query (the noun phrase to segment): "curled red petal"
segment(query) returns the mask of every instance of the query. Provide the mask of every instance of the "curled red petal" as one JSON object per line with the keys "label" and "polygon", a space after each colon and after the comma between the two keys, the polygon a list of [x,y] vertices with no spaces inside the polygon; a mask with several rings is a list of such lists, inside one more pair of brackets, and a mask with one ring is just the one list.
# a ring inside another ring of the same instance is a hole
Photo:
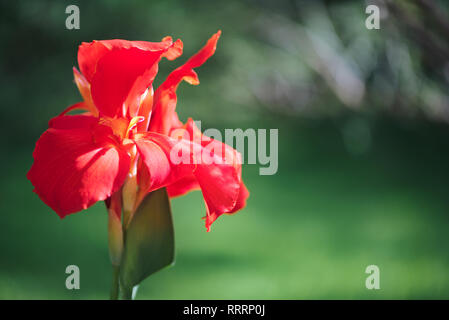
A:
{"label": "curled red petal", "polygon": [[76,110],[81,111],[79,110],[87,111],[85,112],[91,114],[88,107],[84,101],[75,104],[68,107],[62,112],[58,115],[61,116],[62,116],[72,111]]}
{"label": "curled red petal", "polygon": [[242,180],[241,184],[238,197],[234,207],[231,211],[227,212],[221,212],[214,210],[210,210],[208,206],[207,207],[207,214],[205,218],[204,216],[205,222],[205,226],[208,232],[210,231],[210,228],[212,224],[217,218],[223,214],[232,214],[242,209],[246,206],[246,201],[249,196],[249,192]]}
{"label": "curled red petal", "polygon": [[[172,130],[170,141],[174,141],[179,144],[169,145],[172,149],[180,144],[188,145],[187,152],[190,152],[193,158],[189,161],[193,161],[195,165],[192,169],[191,173],[183,176],[177,176],[177,180],[166,187],[170,196],[177,196],[199,188],[201,189],[206,205],[206,226],[209,231],[210,225],[221,215],[225,213],[233,213],[244,207],[249,194],[241,179],[241,157],[239,153],[229,146],[219,141],[210,138],[201,134],[200,130],[196,126],[192,119],[189,119],[186,124],[182,129]],[[160,135],[150,133],[146,135],[151,137],[151,135],[159,137]]]}
{"label": "curled red petal", "polygon": [[[169,60],[173,60],[177,58],[182,55],[183,51],[183,44],[181,40],[179,39],[173,43],[173,44],[163,55],[163,57],[167,58]],[[173,39],[170,37],[165,37],[162,41],[170,41]]]}
{"label": "curled red petal", "polygon": [[110,128],[97,124],[95,117],[83,116],[63,116],[54,119],[52,125],[38,140],[33,154],[34,162],[27,176],[33,185],[38,196],[62,218],[69,214],[85,209],[98,201],[106,199],[121,187],[127,175],[130,163],[129,155],[114,144],[110,137],[112,133]]}
{"label": "curled red petal", "polygon": [[[244,207],[247,198],[249,194],[243,183],[241,176],[241,155],[231,147],[219,141],[210,138],[201,134],[200,130],[196,126],[191,118],[186,123],[185,128],[194,142],[199,140],[201,145],[201,155],[196,154],[198,165],[194,174],[202,191],[206,206],[206,227],[209,232],[210,226],[220,215],[227,213],[233,213]],[[210,160],[206,161],[207,157]],[[198,159],[201,156],[201,160]]]}
{"label": "curled red petal", "polygon": [[221,34],[221,31],[219,31],[211,37],[203,48],[193,56],[183,65],[174,70],[160,86],[155,93],[153,110],[149,127],[149,131],[157,132],[164,134],[168,134],[174,123],[179,121],[175,112],[176,104],[177,101],[176,90],[180,82],[184,80],[191,84],[195,85],[199,84],[198,76],[193,69],[200,66],[215,53],[217,42]]}

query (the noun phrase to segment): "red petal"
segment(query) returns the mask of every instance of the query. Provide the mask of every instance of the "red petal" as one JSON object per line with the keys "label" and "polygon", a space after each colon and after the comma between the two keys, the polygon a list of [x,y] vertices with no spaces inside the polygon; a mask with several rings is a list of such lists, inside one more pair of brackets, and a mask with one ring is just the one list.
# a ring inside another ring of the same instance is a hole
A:
{"label": "red petal", "polygon": [[61,115],[51,119],[49,122],[49,127],[56,129],[81,129],[93,127],[98,123],[98,118],[94,117],[90,115]]}
{"label": "red petal", "polygon": [[216,33],[212,36],[201,50],[193,56],[183,65],[173,71],[155,92],[154,104],[151,121],[150,122],[149,131],[158,132],[164,134],[168,134],[173,125],[173,122],[179,121],[175,112],[177,99],[176,92],[177,87],[182,80],[184,80],[191,84],[195,85],[200,84],[197,75],[193,69],[200,66],[210,57],[215,53],[217,42],[221,34],[221,30]]}
{"label": "red petal", "polygon": [[140,41],[115,40],[97,41],[90,43],[84,43],[79,47],[78,58],[80,68],[86,79],[91,85],[91,93],[93,101],[102,115],[112,117],[116,115],[125,116],[128,111],[131,117],[137,116],[141,96],[151,84],[157,72],[157,64],[161,57],[165,57],[170,60],[179,56],[182,52],[182,43],[179,39],[174,44],[171,37],[165,37],[162,42],[156,43]]}
{"label": "red petal", "polygon": [[97,124],[95,117],[83,116],[63,116],[53,119],[51,128],[44,132],[37,142],[33,155],[34,162],[27,176],[35,188],[34,190],[44,202],[52,208],[62,218],[67,215],[87,208],[96,202],[107,198],[121,187],[128,173],[130,162],[128,154],[116,146],[109,137],[112,133],[110,128]]}
{"label": "red petal", "polygon": [[195,125],[192,119],[189,119],[184,128],[185,131],[175,130],[172,133],[172,140],[178,141],[181,136],[183,144],[189,144],[192,152],[195,165],[191,174],[180,177],[173,183],[167,187],[170,196],[175,196],[183,194],[195,189],[201,188],[206,205],[206,226],[208,230],[213,221],[219,216],[224,213],[233,213],[244,207],[248,193],[246,188],[243,184],[241,177],[241,156],[237,151],[227,145],[203,135]]}
{"label": "red petal", "polygon": [[[160,42],[131,41],[118,39],[95,41],[88,43],[84,42],[79,46],[78,55],[78,63],[81,71],[90,84],[96,71],[98,61],[108,52],[114,49],[125,49],[136,48],[145,51],[166,51],[164,54],[169,60],[174,59],[182,53],[182,43],[179,39],[174,45],[171,37],[166,37]],[[170,49],[172,45],[174,49]]]}
{"label": "red petal", "polygon": [[200,188],[199,184],[196,178],[193,174],[187,176],[180,179],[172,184],[170,184],[167,188],[168,195],[171,197],[175,197],[183,195],[191,191],[195,190],[199,190]]}
{"label": "red petal", "polygon": [[[172,137],[150,132],[143,134],[137,134],[135,142],[147,170],[140,175],[139,184],[147,192],[166,186],[170,196],[177,196],[195,189],[201,188],[207,209],[206,226],[208,230],[217,217],[224,213],[233,213],[244,207],[249,194],[241,179],[241,156],[236,150],[218,141],[202,135],[191,118],[189,119],[182,132],[177,130],[172,133]],[[184,155],[189,155],[188,163],[175,163],[171,158],[171,152],[176,146],[178,152],[181,148]],[[209,155],[211,161],[206,162],[205,155]]]}
{"label": "red petal", "polygon": [[[167,58],[169,60],[173,60],[177,58],[182,55],[183,51],[183,44],[181,40],[179,39],[173,43],[173,46],[168,49],[163,55],[163,57]],[[172,41],[172,38],[170,37],[165,37],[162,41],[162,42],[167,41]]]}
{"label": "red petal", "polygon": [[96,71],[91,84],[91,89],[93,101],[100,112],[100,114],[111,117],[117,116],[125,116],[127,111],[124,107],[125,100],[130,104],[139,104],[141,96],[147,88],[152,82],[157,72],[157,64],[163,52],[159,52],[143,51],[135,48],[127,49],[115,50],[108,53],[98,62]]}
{"label": "red petal", "polygon": [[[170,156],[170,152],[178,142],[177,140],[161,135],[154,133],[148,133],[136,135],[135,140],[137,148],[142,160],[146,167],[147,171],[145,173],[147,181],[140,181],[139,186],[145,186],[145,192],[149,192],[164,187],[189,174],[193,171],[194,166],[194,161],[192,160],[187,164],[177,164],[173,163]],[[181,145],[188,153],[189,144]]]}
{"label": "red petal", "polygon": [[[198,161],[199,155],[197,155],[198,166],[194,173],[201,188],[206,205],[206,227],[209,232],[210,225],[222,214],[235,212],[243,207],[248,196],[246,187],[242,188],[243,183],[241,177],[241,155],[235,150],[229,146],[223,143],[203,135],[195,125],[192,119],[189,119],[185,126],[185,128],[193,139],[201,140],[202,154],[202,161]],[[210,164],[205,162],[204,155],[212,156],[213,162]]]}
{"label": "red petal", "polygon": [[242,180],[241,184],[238,198],[236,203],[233,209],[229,212],[227,213],[231,214],[236,212],[240,210],[246,206],[246,201],[249,196],[249,192]]}
{"label": "red petal", "polygon": [[208,232],[210,231],[210,228],[212,224],[220,215],[224,213],[227,214],[232,214],[240,210],[246,206],[246,201],[249,196],[249,192],[246,187],[242,180],[237,201],[234,207],[231,211],[221,213],[217,211],[210,211],[208,207],[207,210],[207,214],[205,218],[205,225]]}
{"label": "red petal", "polygon": [[78,52],[78,64],[80,69],[82,73],[90,84],[95,73],[97,63],[101,57],[105,55],[109,50],[103,43],[102,41],[94,41],[90,43],[83,42],[79,47]]}

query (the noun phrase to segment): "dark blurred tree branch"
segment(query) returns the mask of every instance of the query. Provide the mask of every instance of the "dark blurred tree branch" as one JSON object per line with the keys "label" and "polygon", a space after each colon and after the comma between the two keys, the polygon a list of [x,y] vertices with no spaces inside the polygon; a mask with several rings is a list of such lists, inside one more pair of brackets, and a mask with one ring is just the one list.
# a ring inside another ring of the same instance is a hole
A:
{"label": "dark blurred tree branch", "polygon": [[[404,5],[401,6],[398,2],[389,0],[387,1],[387,5],[390,11],[394,16],[396,20],[396,24],[402,29],[407,36],[418,44],[421,48],[421,52],[425,58],[427,63],[432,66],[434,72],[439,74],[444,70],[443,66],[447,64],[449,56],[449,50],[447,41],[445,41],[436,33],[435,29],[423,24],[417,17],[414,17]],[[415,2],[420,4],[421,9],[419,14],[428,19],[433,18],[437,21],[440,26],[446,25],[446,22],[440,21],[441,11],[433,1],[429,0],[416,0]]]}
{"label": "dark blurred tree branch", "polygon": [[446,37],[449,37],[449,23],[448,19],[447,14],[443,14],[444,9],[440,6],[433,0],[416,0],[417,3],[423,10],[425,12],[427,11],[430,17],[431,16],[432,17],[434,22],[438,25],[445,34]]}

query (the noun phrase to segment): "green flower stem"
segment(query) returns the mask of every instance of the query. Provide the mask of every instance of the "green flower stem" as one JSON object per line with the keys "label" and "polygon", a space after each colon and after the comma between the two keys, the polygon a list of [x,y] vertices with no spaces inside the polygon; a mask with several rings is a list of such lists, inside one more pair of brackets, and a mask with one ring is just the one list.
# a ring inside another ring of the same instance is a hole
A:
{"label": "green flower stem", "polygon": [[133,288],[125,287],[122,286],[120,291],[121,295],[121,299],[124,300],[133,300]]}
{"label": "green flower stem", "polygon": [[[121,281],[119,279],[119,289],[120,297],[118,297],[122,300],[134,300],[137,290],[137,286],[133,287],[125,287]],[[126,229],[126,222],[134,212],[126,211],[124,211],[124,219],[122,227],[123,239],[125,239],[127,230]],[[118,278],[120,278],[119,276],[118,274]]]}
{"label": "green flower stem", "polygon": [[110,294],[110,300],[117,300],[119,297],[119,291],[120,283],[119,285],[121,259],[123,250],[123,234],[121,221],[120,216],[120,194],[116,194],[111,201],[111,205],[108,209],[108,241],[109,251],[112,267],[112,282]]}
{"label": "green flower stem", "polygon": [[119,296],[119,280],[120,270],[119,266],[113,266],[112,280],[112,284],[110,294],[110,299],[113,300],[118,300]]}

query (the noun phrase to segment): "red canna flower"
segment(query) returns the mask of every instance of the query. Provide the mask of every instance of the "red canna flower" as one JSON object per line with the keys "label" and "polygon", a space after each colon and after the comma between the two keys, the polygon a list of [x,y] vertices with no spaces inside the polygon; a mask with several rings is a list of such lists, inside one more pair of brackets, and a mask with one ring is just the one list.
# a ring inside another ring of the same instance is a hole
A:
{"label": "red canna flower", "polygon": [[[27,176],[39,197],[61,217],[86,209],[98,201],[106,200],[108,207],[120,206],[120,197],[114,196],[122,191],[124,211],[134,211],[147,193],[166,186],[169,196],[175,197],[196,189],[202,190],[206,206],[206,230],[223,213],[231,214],[244,207],[249,194],[242,180],[240,153],[226,145],[202,135],[191,118],[184,124],[179,120],[175,110],[177,98],[176,89],[182,80],[194,85],[200,84],[194,68],[201,66],[215,51],[220,31],[210,38],[206,45],[183,65],[172,72],[162,84],[153,92],[152,83],[158,71],[158,63],[163,57],[172,60],[182,55],[183,44],[180,39],[174,42],[170,36],[157,43],[120,40],[95,41],[81,44],[78,53],[78,62],[81,73],[74,67],[74,79],[84,100],[68,108],[58,116],[50,120],[49,127],[38,140],[33,154],[34,162]],[[175,164],[170,155],[174,147],[188,151],[189,161]],[[214,161],[205,163],[201,159],[206,149]],[[71,110],[84,110],[83,114],[67,115]],[[121,210],[114,209],[119,216]]]}

